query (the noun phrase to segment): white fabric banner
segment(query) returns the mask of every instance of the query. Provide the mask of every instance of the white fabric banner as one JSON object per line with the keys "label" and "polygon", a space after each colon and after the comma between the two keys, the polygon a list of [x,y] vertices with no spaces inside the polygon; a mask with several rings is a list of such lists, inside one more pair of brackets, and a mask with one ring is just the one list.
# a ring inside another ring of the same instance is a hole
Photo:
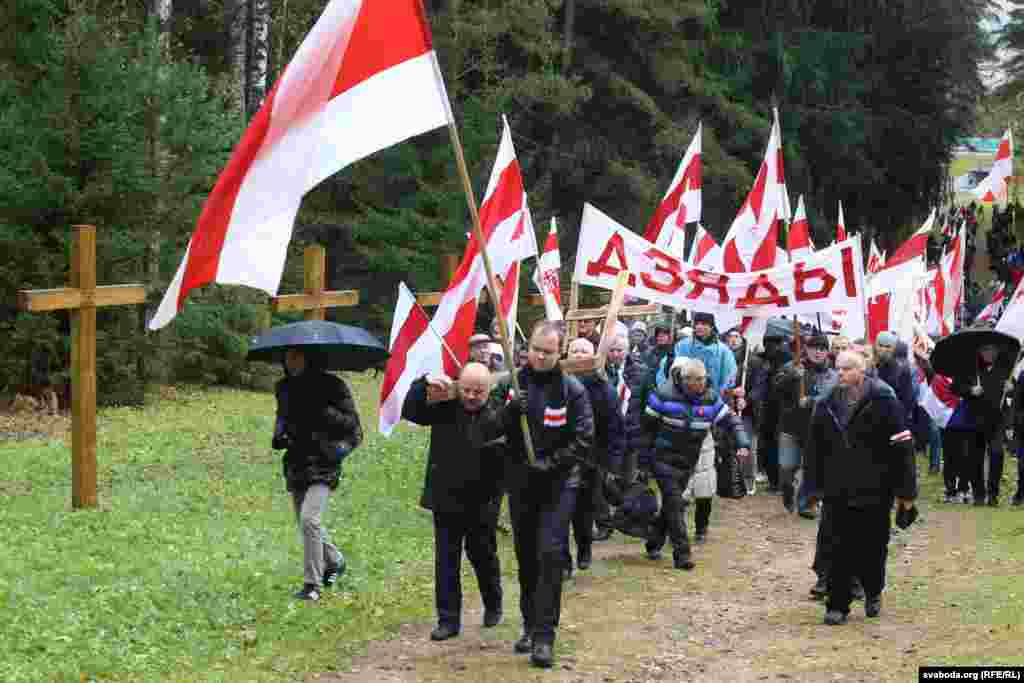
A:
{"label": "white fabric banner", "polygon": [[803,262],[750,273],[721,273],[695,268],[624,227],[591,205],[584,206],[576,263],[575,278],[579,284],[613,289],[620,270],[630,270],[627,295],[678,308],[724,315],[741,313],[746,316],[761,317],[827,312],[842,309],[850,311],[850,318],[860,318],[860,326],[853,325],[851,331],[864,330],[865,293],[862,250],[859,238],[853,238],[816,252]]}

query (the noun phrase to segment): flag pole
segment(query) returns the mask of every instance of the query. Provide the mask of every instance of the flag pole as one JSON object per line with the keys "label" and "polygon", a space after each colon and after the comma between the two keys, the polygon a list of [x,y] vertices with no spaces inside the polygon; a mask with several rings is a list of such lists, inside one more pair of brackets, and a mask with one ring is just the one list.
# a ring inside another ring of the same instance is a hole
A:
{"label": "flag pole", "polygon": [[[488,291],[491,299],[498,311],[499,329],[501,337],[500,341],[507,359],[514,360],[513,349],[506,320],[500,311],[500,296],[482,230],[476,201],[468,171],[461,142],[453,116],[449,121],[448,127],[467,203],[472,220],[473,231],[478,243],[486,274]],[[520,414],[520,420],[527,459],[531,465],[535,460],[534,448],[526,414]],[[521,393],[516,370],[514,368],[510,373],[513,388],[518,398]]]}

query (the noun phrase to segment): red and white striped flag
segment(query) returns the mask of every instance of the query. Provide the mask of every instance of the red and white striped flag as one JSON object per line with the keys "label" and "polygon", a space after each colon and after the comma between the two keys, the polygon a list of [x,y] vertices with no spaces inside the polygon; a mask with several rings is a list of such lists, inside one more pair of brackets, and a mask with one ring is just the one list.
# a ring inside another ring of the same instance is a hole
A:
{"label": "red and white striped flag", "polygon": [[379,416],[379,432],[388,436],[401,418],[402,407],[412,381],[428,373],[441,374],[443,367],[442,358],[443,348],[438,336],[429,330],[430,323],[424,310],[417,303],[415,297],[403,281],[399,286],[398,298],[392,324],[389,346],[391,355],[386,366],[381,388]]}
{"label": "red and white striped flag", "polygon": [[192,290],[212,282],[247,285],[275,295],[278,290],[294,222],[303,196],[320,182],[349,165],[380,150],[449,123],[451,117],[450,106],[433,48],[430,30],[419,0],[331,0],[249,125],[204,206],[180,266],[148,328],[158,330],[173,319]]}
{"label": "red and white striped flag", "polygon": [[778,110],[774,110],[774,120],[764,158],[752,188],[729,230],[723,243],[723,264],[725,272],[747,272],[768,269],[775,265],[779,251],[777,221],[790,219],[789,201],[785,181]]}
{"label": "red and white striped flag", "polygon": [[836,236],[836,242],[841,242],[846,240],[848,238],[846,229],[843,209],[841,199],[838,204],[838,216]]}
{"label": "red and white striped flag", "polygon": [[1005,307],[998,323],[995,328],[998,331],[1012,335],[1019,339],[1024,340],[1024,279],[1021,279],[1016,287],[1012,296]]}
{"label": "red and white striped flag", "polygon": [[722,249],[708,231],[698,224],[687,262],[696,268],[711,271],[722,272]]}
{"label": "red and white striped flag", "polygon": [[695,223],[701,221],[702,205],[702,157],[701,146],[702,124],[699,124],[696,132],[675,174],[663,199],[645,230],[644,239],[667,250],[676,229],[682,230],[687,223]]}
{"label": "red and white striped flag", "polygon": [[939,316],[941,336],[945,336],[952,333],[955,327],[955,314],[962,301],[964,286],[965,244],[965,229],[962,225],[957,235],[944,251],[936,277],[936,304]]}
{"label": "red and white striped flag", "polygon": [[1002,310],[1005,300],[1005,284],[1001,283],[995,292],[991,301],[977,316],[977,321],[989,321],[997,317]]}
{"label": "red and white striped flag", "polygon": [[1007,199],[1008,179],[1013,175],[1013,154],[1012,131],[1008,128],[1001,140],[990,173],[978,185],[972,192],[976,198],[983,202],[991,203],[997,200]]}
{"label": "red and white striped flag", "polygon": [[873,238],[870,245],[868,261],[866,268],[866,272],[870,274],[876,273],[883,269],[885,262],[884,255],[880,252]]}
{"label": "red and white striped flag", "polygon": [[928,239],[931,233],[936,217],[936,211],[934,207],[929,216],[921,227],[890,256],[886,259],[885,268],[892,268],[916,258],[925,258]]}
{"label": "red and white striped flag", "polygon": [[543,297],[546,319],[550,321],[563,319],[560,291],[560,270],[561,266],[558,242],[556,219],[552,217],[549,231],[533,277],[534,282]]}
{"label": "red and white striped flag", "polygon": [[791,261],[795,262],[807,258],[814,253],[814,246],[810,236],[809,222],[806,215],[803,196],[801,195],[798,200],[797,208],[787,236],[787,250]]}

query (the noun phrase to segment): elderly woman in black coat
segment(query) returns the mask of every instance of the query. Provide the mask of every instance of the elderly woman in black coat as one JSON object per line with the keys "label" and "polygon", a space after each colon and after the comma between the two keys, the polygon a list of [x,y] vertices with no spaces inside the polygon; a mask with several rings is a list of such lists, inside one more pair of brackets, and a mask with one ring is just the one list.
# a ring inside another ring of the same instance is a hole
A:
{"label": "elderly woman in black coat", "polygon": [[303,538],[304,550],[304,585],[295,598],[314,601],[319,600],[322,587],[332,585],[345,568],[344,557],[331,542],[321,520],[330,492],[338,487],[342,461],[362,442],[363,433],[350,390],[342,379],[326,372],[326,357],[314,350],[293,349],[286,351],[285,363],[286,377],[276,384],[277,413],[272,447],[277,450],[284,449],[283,472]]}

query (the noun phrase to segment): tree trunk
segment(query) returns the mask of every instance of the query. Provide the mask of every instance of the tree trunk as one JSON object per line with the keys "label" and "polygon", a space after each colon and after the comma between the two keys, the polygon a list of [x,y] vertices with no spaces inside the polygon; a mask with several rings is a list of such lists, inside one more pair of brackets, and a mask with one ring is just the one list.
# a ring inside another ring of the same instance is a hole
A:
{"label": "tree trunk", "polygon": [[[147,322],[152,312],[150,298],[158,294],[159,269],[163,219],[166,204],[162,195],[162,189],[167,161],[161,139],[160,128],[162,109],[159,97],[155,95],[150,102],[147,117],[147,142],[150,172],[154,178],[157,189],[148,225],[144,237],[143,276],[146,288],[146,302],[141,305],[139,311],[140,334],[145,339]],[[156,26],[156,46],[159,56],[154,77],[158,83],[164,79],[163,66],[170,58],[170,32],[173,7],[173,0],[149,0],[147,9]],[[149,378],[146,349],[140,345],[136,360],[136,371],[139,382],[145,386]]]}
{"label": "tree trunk", "polygon": [[248,90],[247,81],[248,46],[247,29],[249,22],[249,0],[225,0],[225,12],[226,30],[228,41],[228,56],[230,64],[230,79],[229,98],[236,111],[244,117],[247,113],[246,98]]}
{"label": "tree trunk", "polygon": [[247,119],[252,119],[262,104],[266,94],[269,54],[270,0],[249,0],[248,50],[246,109]]}

